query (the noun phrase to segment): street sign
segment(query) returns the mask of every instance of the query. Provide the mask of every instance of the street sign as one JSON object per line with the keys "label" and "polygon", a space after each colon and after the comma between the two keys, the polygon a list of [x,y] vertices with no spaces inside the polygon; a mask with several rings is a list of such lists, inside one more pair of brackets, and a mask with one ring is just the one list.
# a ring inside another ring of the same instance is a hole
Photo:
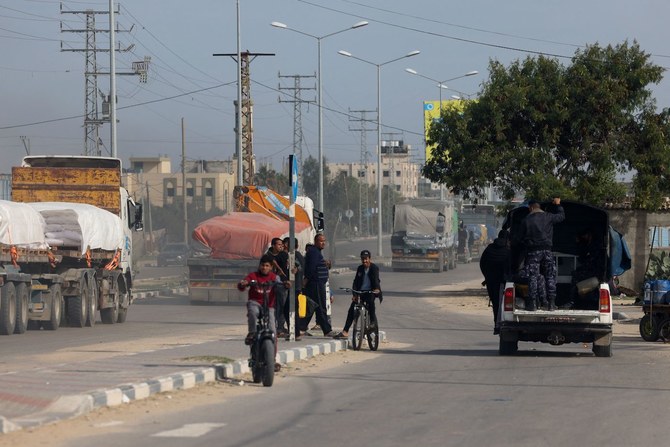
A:
{"label": "street sign", "polygon": [[290,179],[291,184],[292,202],[295,202],[298,194],[298,171],[297,158],[293,155],[289,155],[289,160],[291,167],[291,171],[290,169],[291,174]]}
{"label": "street sign", "polygon": [[345,216],[349,219],[354,215],[353,211],[351,209],[347,209],[345,212]]}

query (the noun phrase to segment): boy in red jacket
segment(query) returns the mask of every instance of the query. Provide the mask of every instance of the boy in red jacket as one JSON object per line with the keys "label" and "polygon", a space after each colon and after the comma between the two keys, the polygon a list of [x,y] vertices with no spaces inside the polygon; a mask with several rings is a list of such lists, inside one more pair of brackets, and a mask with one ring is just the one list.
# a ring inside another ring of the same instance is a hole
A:
{"label": "boy in red jacket", "polygon": [[[261,312],[264,298],[262,289],[255,287],[249,287],[247,306],[248,334],[245,339],[245,344],[250,345],[252,342],[255,334],[257,321]],[[273,263],[272,265],[273,258],[269,255],[264,255],[260,261],[258,271],[249,273],[245,278],[238,283],[238,289],[242,291],[248,286],[251,281],[262,283],[270,282],[277,283],[281,282],[278,276],[272,271]],[[269,292],[268,300],[269,312],[269,321],[270,329],[276,333],[275,318],[275,292],[273,287]]]}

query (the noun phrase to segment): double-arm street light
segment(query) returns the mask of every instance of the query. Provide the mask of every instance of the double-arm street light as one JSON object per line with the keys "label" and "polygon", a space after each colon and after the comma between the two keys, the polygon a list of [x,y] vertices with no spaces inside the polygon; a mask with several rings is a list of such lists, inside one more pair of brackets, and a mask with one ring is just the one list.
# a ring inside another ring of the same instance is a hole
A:
{"label": "double-arm street light", "polygon": [[460,76],[455,77],[441,81],[432,78],[419,73],[415,70],[411,68],[406,68],[405,71],[411,74],[427,79],[431,81],[436,82],[439,90],[439,103],[440,113],[441,115],[442,103],[442,89],[449,89],[445,83],[448,82],[465,77],[476,75],[478,74],[478,71],[476,70],[471,71]]}
{"label": "double-arm street light", "polygon": [[419,50],[412,51],[400,57],[381,63],[375,63],[358,57],[347,51],[341,50],[337,53],[341,55],[352,58],[377,67],[377,145],[377,185],[378,189],[377,194],[378,210],[378,256],[382,258],[382,173],[381,148],[382,144],[381,135],[381,104],[380,79],[381,67],[391,63],[405,58],[414,56],[420,54]]}
{"label": "double-arm street light", "polygon": [[318,54],[318,65],[317,76],[318,84],[317,88],[318,116],[318,159],[319,164],[318,187],[318,199],[319,211],[325,214],[324,205],[324,167],[323,144],[323,126],[322,117],[323,113],[322,100],[322,86],[321,63],[321,41],[326,38],[353,29],[359,28],[368,25],[368,21],[360,21],[349,27],[341,30],[320,36],[313,35],[290,27],[284,23],[278,22],[272,22],[270,26],[295,32],[302,35],[310,37],[317,40]]}
{"label": "double-arm street light", "polygon": [[[439,108],[438,117],[442,118],[441,117],[442,105],[442,89],[449,89],[444,83],[465,77],[476,75],[478,74],[478,70],[474,70],[459,76],[444,80],[445,81],[439,81],[430,77],[423,75],[419,73],[415,70],[411,68],[406,68],[405,71],[409,73],[426,79],[431,81],[436,82],[439,90]],[[444,200],[444,188],[442,184],[440,184],[440,200]]]}

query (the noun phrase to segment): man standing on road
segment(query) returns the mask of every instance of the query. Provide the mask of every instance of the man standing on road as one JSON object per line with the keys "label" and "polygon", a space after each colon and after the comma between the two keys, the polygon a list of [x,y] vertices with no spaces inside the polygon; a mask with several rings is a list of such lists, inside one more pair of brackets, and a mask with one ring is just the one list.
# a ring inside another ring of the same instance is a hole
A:
{"label": "man standing on road", "polygon": [[500,298],[505,281],[511,276],[511,253],[509,244],[508,233],[506,230],[501,230],[495,240],[485,248],[480,258],[480,268],[485,280],[488,295],[490,299],[493,310],[494,326],[494,334],[499,334],[499,322],[498,317],[500,306]]}
{"label": "man standing on road", "polygon": [[[326,315],[326,300],[330,298],[326,296],[326,284],[329,278],[329,264],[323,257],[322,252],[326,244],[326,238],[324,234],[317,234],[314,240],[314,245],[308,248],[305,258],[305,273],[304,271],[305,282],[304,293],[318,304],[315,310],[317,323],[321,328],[324,335],[333,337],[334,333]],[[311,319],[311,315],[307,315],[305,321],[305,328]]]}
{"label": "man standing on road", "polygon": [[[528,204],[529,213],[521,223],[519,239],[523,244],[525,249],[525,268],[529,281],[529,294],[526,301],[526,310],[533,311],[537,309],[538,301],[541,308],[545,310],[555,310],[556,284],[557,267],[552,253],[553,233],[553,225],[564,220],[565,216],[563,208],[560,204],[561,199],[557,197],[553,199],[550,212],[543,211],[537,201],[531,199]],[[541,286],[545,290],[538,290]]]}

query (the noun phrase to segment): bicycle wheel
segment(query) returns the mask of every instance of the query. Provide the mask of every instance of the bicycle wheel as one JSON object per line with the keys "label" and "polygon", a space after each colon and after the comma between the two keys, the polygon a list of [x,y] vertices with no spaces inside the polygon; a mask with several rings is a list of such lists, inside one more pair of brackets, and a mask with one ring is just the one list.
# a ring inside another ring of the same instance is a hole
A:
{"label": "bicycle wheel", "polygon": [[361,347],[364,335],[364,331],[365,315],[362,315],[362,310],[357,310],[354,319],[353,323],[352,344],[353,350],[359,351]]}
{"label": "bicycle wheel", "polygon": [[259,350],[255,339],[250,349],[251,355],[249,365],[251,369],[253,383],[260,383],[262,379],[262,363],[259,359]]}
{"label": "bicycle wheel", "polygon": [[274,365],[275,361],[274,346],[273,342],[269,339],[265,339],[262,343],[260,353],[261,353],[262,375],[262,380],[263,386],[268,387],[272,386],[274,377]]}
{"label": "bicycle wheel", "polygon": [[[374,328],[370,328],[369,321],[367,325],[366,336],[369,348],[372,351],[377,351],[379,344],[379,336],[378,321]],[[369,320],[369,313],[367,319],[365,320]]]}

